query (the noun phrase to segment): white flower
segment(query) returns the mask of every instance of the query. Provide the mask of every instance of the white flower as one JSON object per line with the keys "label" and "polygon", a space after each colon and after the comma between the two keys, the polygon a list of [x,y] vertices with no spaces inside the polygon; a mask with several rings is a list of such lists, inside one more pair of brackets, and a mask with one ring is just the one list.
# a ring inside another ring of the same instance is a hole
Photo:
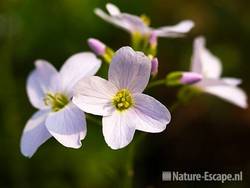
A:
{"label": "white flower", "polygon": [[94,54],[86,52],[87,53],[79,53],[72,56],[66,61],[59,72],[49,63],[43,60],[38,60],[35,62],[36,68],[29,76],[27,82],[27,91],[30,102],[38,110],[27,123],[24,129],[21,139],[21,151],[24,156],[31,157],[36,151],[40,145],[41,145],[52,136],[64,146],[74,148],[79,148],[81,145],[81,140],[85,137],[87,129],[86,128],[86,122],[84,113],[71,102],[72,94],[72,89],[78,80],[86,76],[91,76],[95,74],[101,65],[100,59],[99,61]]}
{"label": "white flower", "polygon": [[103,10],[99,9],[100,8],[95,9],[95,13],[104,20],[133,34],[138,34],[138,33],[142,35],[150,36],[151,40],[152,43],[156,42],[158,36],[159,37],[180,37],[191,30],[194,25],[193,21],[189,20],[185,20],[176,25],[172,26],[168,26],[157,28],[157,29],[149,27],[149,23],[142,18],[137,16],[126,13],[122,13],[119,9],[119,8],[114,5],[110,3],[108,3],[107,5],[106,3],[106,8],[109,14],[106,14]]}
{"label": "white flower", "polygon": [[162,132],[170,121],[170,114],[167,108],[155,99],[142,93],[149,81],[151,69],[151,60],[142,53],[133,51],[131,47],[123,47],[116,52],[112,60],[109,70],[108,81],[99,77],[93,76],[84,78],[76,84],[73,100],[73,103],[85,112],[103,116],[102,122],[103,124],[103,133],[106,143],[113,149],[123,148],[131,142],[136,129],[142,131],[155,133]]}
{"label": "white flower", "polygon": [[208,93],[219,97],[238,106],[243,108],[247,108],[248,104],[247,103],[247,97],[245,92],[237,86],[241,83],[241,79],[231,78],[221,78],[222,66],[220,60],[211,53],[205,46],[205,39],[202,37],[197,37],[194,42],[194,50],[192,60],[192,64],[191,68],[192,72],[200,73],[203,77],[201,81],[195,84],[195,86]]}

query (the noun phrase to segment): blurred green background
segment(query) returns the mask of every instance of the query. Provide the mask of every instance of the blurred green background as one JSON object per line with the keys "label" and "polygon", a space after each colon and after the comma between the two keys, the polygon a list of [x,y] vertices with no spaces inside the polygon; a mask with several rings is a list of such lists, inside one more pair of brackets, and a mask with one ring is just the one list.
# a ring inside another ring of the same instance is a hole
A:
{"label": "blurred green background", "polygon": [[[158,134],[149,134],[137,133],[133,142],[126,148],[116,151],[112,150],[105,144],[100,126],[88,121],[88,133],[81,149],[77,150],[65,148],[53,139],[45,143],[30,160],[20,154],[19,143],[22,130],[26,122],[35,110],[28,101],[25,89],[27,76],[32,69],[34,60],[41,58],[48,60],[58,68],[71,55],[78,52],[89,50],[85,40],[90,37],[96,37],[115,49],[129,44],[129,35],[123,31],[115,28],[94,15],[93,10],[96,6],[103,8],[107,1],[92,0],[0,0],[0,146],[0,188],[41,188],[128,187],[176,187],[181,188],[192,187],[245,188],[250,187],[250,110],[242,110],[215,97],[203,95],[191,101],[189,105],[182,106],[172,114],[172,121],[165,132]],[[176,39],[161,39],[159,45],[159,53],[160,68],[158,77],[162,78],[169,72],[175,70],[188,70],[192,51],[192,42],[194,37],[203,34],[207,39],[209,49],[221,59],[224,64],[224,70],[223,75],[243,78],[242,86],[249,94],[250,88],[250,26],[250,0],[244,0],[232,1],[228,0],[176,0],[172,1],[166,0],[139,0],[135,1],[121,0],[113,2],[124,11],[140,15],[144,13],[150,17],[153,26],[173,25],[184,19],[193,19],[197,25],[186,38]],[[162,182],[161,177],[162,171],[178,170],[184,172],[202,172],[206,170],[219,173],[236,172],[243,171],[243,182],[225,183],[208,183],[189,182],[176,183]],[[169,107],[174,102],[177,89],[159,87],[149,93]],[[138,142],[138,137],[145,137]]]}

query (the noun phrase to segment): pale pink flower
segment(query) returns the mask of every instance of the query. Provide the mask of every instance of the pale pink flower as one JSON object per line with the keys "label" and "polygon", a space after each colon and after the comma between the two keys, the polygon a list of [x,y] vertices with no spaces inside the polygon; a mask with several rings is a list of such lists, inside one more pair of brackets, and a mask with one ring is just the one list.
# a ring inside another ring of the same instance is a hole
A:
{"label": "pale pink flower", "polygon": [[202,80],[194,85],[203,91],[221,98],[242,108],[248,108],[247,100],[247,96],[245,92],[237,86],[241,83],[241,80],[236,78],[221,78],[222,70],[222,66],[221,61],[208,50],[205,46],[205,39],[202,37],[197,37],[194,42],[194,50],[192,60],[191,71],[202,75]]}
{"label": "pale pink flower", "polygon": [[72,94],[73,94],[72,90],[77,81],[78,81],[84,77],[94,75],[100,67],[101,63],[94,54],[86,52],[87,53],[79,53],[72,56],[68,59],[62,67],[59,72],[49,63],[43,60],[37,60],[35,63],[36,68],[29,76],[27,82],[27,91],[30,102],[38,110],[27,122],[21,138],[21,151],[24,156],[31,157],[42,144],[52,136],[59,142],[66,147],[75,148],[81,147],[81,141],[86,135],[86,121],[84,113],[71,102]]}
{"label": "pale pink flower", "polygon": [[170,121],[170,114],[167,108],[158,101],[152,97],[144,94],[142,94],[148,83],[150,77],[151,67],[151,60],[142,53],[133,51],[131,47],[121,47],[115,54],[110,65],[108,77],[108,81],[97,76],[87,77],[79,81],[75,88],[73,103],[85,112],[103,116],[102,122],[103,124],[102,130],[106,143],[113,149],[117,149],[125,147],[132,141],[135,131],[138,130],[155,133],[162,132]]}
{"label": "pale pink flower", "polygon": [[142,18],[135,15],[130,14],[126,13],[122,13],[118,7],[113,4],[109,3],[105,5],[108,12],[108,14],[99,8],[95,9],[95,13],[104,20],[114,25],[127,31],[132,34],[134,33],[142,35],[149,36],[152,43],[157,43],[157,37],[181,37],[192,29],[194,25],[193,21],[189,20],[185,20],[173,26],[166,26],[158,28],[153,28],[148,25]]}

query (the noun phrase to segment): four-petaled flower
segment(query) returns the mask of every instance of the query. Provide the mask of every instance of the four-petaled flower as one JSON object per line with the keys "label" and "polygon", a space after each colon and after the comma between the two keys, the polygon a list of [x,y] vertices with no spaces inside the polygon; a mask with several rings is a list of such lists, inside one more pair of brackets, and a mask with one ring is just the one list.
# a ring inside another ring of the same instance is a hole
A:
{"label": "four-petaled flower", "polygon": [[245,92],[237,86],[241,83],[241,79],[231,78],[220,78],[222,71],[222,66],[220,60],[211,53],[205,46],[205,39],[202,37],[197,37],[194,42],[194,50],[192,60],[191,71],[202,75],[202,80],[195,84],[194,85],[203,91],[208,93],[219,97],[240,107],[245,108],[248,106],[247,101],[247,96]]}
{"label": "four-petaled flower", "polygon": [[73,104],[71,100],[74,86],[79,80],[86,76],[91,76],[95,74],[100,67],[101,63],[94,54],[86,52],[87,53],[79,53],[72,56],[66,61],[59,72],[50,64],[43,60],[38,60],[35,62],[36,68],[28,77],[27,86],[27,91],[29,99],[32,105],[40,111],[35,113],[27,123],[24,129],[21,139],[21,151],[23,155],[30,157],[34,154],[40,145],[42,144],[52,136],[60,142],[63,146],[74,148],[79,148],[81,145],[81,140],[85,137],[87,129],[86,128],[86,121],[84,113]]}
{"label": "four-petaled flower", "polygon": [[103,116],[102,122],[103,124],[103,132],[106,143],[113,149],[118,149],[127,146],[131,141],[136,130],[155,133],[162,132],[170,121],[171,116],[167,108],[158,101],[152,97],[144,94],[142,94],[148,83],[150,77],[151,67],[151,60],[142,53],[133,51],[131,47],[121,47],[115,54],[110,65],[108,76],[108,81],[97,76],[87,77],[84,78],[77,83],[74,92],[73,103],[85,112]]}
{"label": "four-petaled flower", "polygon": [[130,14],[121,12],[118,7],[110,3],[106,4],[106,8],[109,14],[106,14],[103,10],[99,9],[100,8],[95,9],[95,13],[104,20],[110,23],[127,31],[132,34],[139,34],[141,35],[150,37],[150,42],[152,43],[156,43],[157,39],[157,37],[180,37],[191,30],[194,25],[193,21],[189,20],[185,20],[173,26],[166,26],[158,28],[153,28],[149,26],[149,21],[147,18],[143,17],[139,17],[135,15]]}

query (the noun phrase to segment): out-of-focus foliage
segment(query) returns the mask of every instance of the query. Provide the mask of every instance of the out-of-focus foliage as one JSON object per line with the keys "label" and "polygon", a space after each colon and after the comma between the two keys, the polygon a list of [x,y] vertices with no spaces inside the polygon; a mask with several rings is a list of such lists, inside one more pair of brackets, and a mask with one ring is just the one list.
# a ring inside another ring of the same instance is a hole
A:
{"label": "out-of-focus foliage", "polygon": [[[88,132],[82,148],[78,150],[68,149],[62,146],[53,139],[43,145],[32,159],[27,159],[20,154],[19,147],[19,142],[22,130],[26,122],[35,110],[31,106],[27,98],[25,88],[27,76],[32,69],[34,60],[40,58],[48,60],[59,68],[64,60],[74,53],[89,50],[86,41],[87,37],[97,37],[115,49],[129,44],[129,35],[122,31],[106,23],[93,14],[94,7],[103,7],[107,1],[91,0],[0,0],[0,6],[0,133],[0,187],[16,187],[20,188],[39,187],[53,188],[84,187],[129,187],[132,179],[134,187],[192,187],[194,183],[180,184],[168,184],[161,181],[161,171],[168,170],[201,171],[205,170],[225,172],[244,171],[244,182],[224,185],[214,184],[213,187],[249,187],[250,183],[250,114],[249,110],[244,111],[213,97],[205,95],[194,100],[189,105],[180,107],[173,116],[172,122],[165,132],[161,134],[151,134],[146,136],[137,147],[134,161],[130,157],[133,144],[124,149],[117,151],[112,150],[105,144],[102,134],[101,126],[92,122],[88,122]],[[224,75],[237,77],[241,77],[244,81],[242,86],[249,94],[250,88],[250,57],[250,21],[249,1],[206,0],[178,0],[174,1],[164,0],[144,1],[146,0],[130,1],[112,1],[126,12],[150,15],[153,26],[172,25],[184,19],[191,19],[195,21],[196,25],[194,29],[186,38],[176,39],[161,39],[159,45],[159,57],[160,68],[158,77],[164,77],[167,72],[175,70],[188,70],[192,48],[192,39],[196,36],[201,34],[206,36],[209,49],[222,59],[225,68]],[[168,106],[174,103],[176,93],[167,88],[162,87],[150,93]],[[130,168],[133,161],[135,168]]]}

